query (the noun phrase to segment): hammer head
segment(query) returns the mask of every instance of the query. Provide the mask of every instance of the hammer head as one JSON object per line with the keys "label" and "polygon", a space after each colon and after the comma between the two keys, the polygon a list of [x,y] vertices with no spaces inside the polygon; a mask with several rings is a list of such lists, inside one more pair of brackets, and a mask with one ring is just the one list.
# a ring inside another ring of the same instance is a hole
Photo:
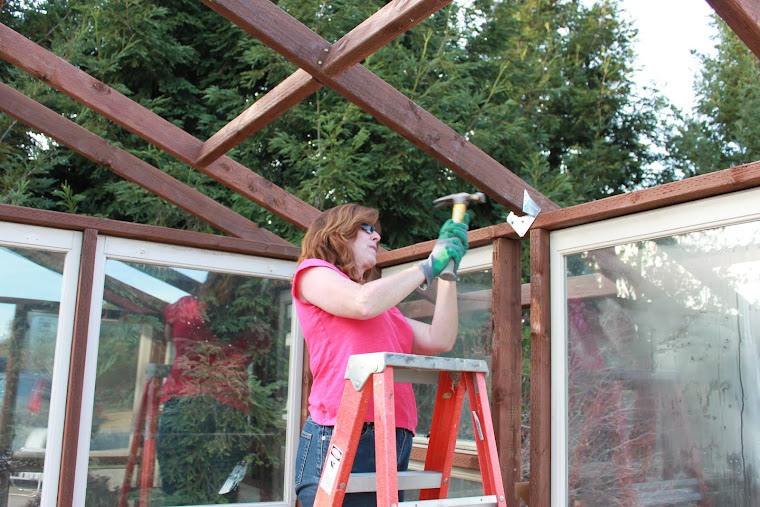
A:
{"label": "hammer head", "polygon": [[452,205],[459,204],[467,205],[471,203],[486,203],[486,198],[485,194],[481,192],[471,194],[469,193],[460,193],[452,194],[438,198],[433,201],[435,208],[439,208]]}

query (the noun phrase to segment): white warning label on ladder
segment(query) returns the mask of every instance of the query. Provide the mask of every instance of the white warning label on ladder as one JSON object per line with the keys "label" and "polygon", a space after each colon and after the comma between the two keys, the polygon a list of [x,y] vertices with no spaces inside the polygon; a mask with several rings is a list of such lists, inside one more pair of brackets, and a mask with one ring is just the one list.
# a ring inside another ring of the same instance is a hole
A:
{"label": "white warning label on ladder", "polygon": [[328,493],[331,492],[335,481],[340,463],[343,453],[338,447],[333,444],[330,449],[329,455],[324,468],[320,482],[320,487]]}

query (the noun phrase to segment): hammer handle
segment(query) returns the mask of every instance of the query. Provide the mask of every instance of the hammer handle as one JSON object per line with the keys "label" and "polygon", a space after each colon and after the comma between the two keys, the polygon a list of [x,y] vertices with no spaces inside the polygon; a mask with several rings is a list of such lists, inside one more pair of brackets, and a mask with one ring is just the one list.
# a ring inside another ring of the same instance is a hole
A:
{"label": "hammer handle", "polygon": [[[450,260],[439,276],[442,279],[446,281],[457,281],[457,276],[454,270],[455,266],[454,260]],[[461,223],[464,219],[464,215],[468,205],[457,203],[453,205],[452,214],[452,221]]]}

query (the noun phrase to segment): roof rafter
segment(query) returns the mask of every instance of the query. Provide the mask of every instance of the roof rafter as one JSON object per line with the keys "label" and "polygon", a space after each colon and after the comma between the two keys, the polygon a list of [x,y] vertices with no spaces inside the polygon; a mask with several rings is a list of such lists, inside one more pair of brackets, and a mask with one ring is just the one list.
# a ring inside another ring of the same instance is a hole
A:
{"label": "roof rafter", "polygon": [[319,213],[317,209],[237,162],[225,156],[205,167],[194,164],[202,142],[180,128],[43,48],[6,26],[0,23],[0,57],[145,140],[204,173],[238,193],[304,230]]}
{"label": "roof rafter", "polygon": [[254,223],[200,192],[188,186],[126,151],[112,145],[100,137],[4,84],[0,82],[0,109],[11,116],[119,175],[225,232],[237,237],[283,244],[288,242],[271,232],[260,228]]}
{"label": "roof rafter", "polygon": [[[398,36],[450,3],[453,0],[413,0],[401,2],[390,2],[343,37],[329,48],[324,48],[322,68],[326,75],[335,76],[373,53]],[[207,140],[201,148],[197,161],[199,165],[207,164],[221,156],[307,97],[323,85],[304,70],[299,69],[277,86],[258,100],[253,105]]]}
{"label": "roof rafter", "polygon": [[760,4],[755,0],[706,0],[714,10],[748,47],[752,51],[756,57],[760,58]]}
{"label": "roof rafter", "polygon": [[329,53],[333,46],[317,34],[268,0],[253,0],[246,2],[231,0],[201,0],[205,4],[239,26],[326,85],[342,95],[426,152],[457,174],[512,211],[522,211],[524,189],[543,210],[552,210],[560,208],[502,165],[362,65],[356,64],[334,77],[324,72],[325,50]]}

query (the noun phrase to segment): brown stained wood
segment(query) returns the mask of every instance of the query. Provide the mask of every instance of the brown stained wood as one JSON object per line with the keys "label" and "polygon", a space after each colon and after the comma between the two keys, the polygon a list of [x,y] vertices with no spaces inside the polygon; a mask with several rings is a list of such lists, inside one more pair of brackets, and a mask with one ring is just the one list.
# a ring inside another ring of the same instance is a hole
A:
{"label": "brown stained wood", "polygon": [[300,252],[300,248],[290,245],[276,245],[264,242],[172,229],[149,225],[129,223],[115,220],[75,215],[67,213],[0,204],[0,220],[9,222],[71,230],[95,229],[103,235],[175,245],[184,246],[288,260],[296,260]]}
{"label": "brown stained wood", "polygon": [[[568,278],[567,283],[567,297],[585,299],[617,296],[618,290],[615,282],[600,274],[588,274]],[[460,315],[472,312],[492,311],[492,290],[482,290],[458,294],[458,311]],[[399,303],[398,307],[406,317],[417,319],[432,318],[434,307],[432,300],[417,300]],[[520,300],[522,308],[529,308],[531,303],[530,294],[530,283],[523,283],[520,288]],[[596,258],[596,250],[593,254]]]}
{"label": "brown stained wood", "polygon": [[130,303],[135,304],[144,309],[140,313],[145,313],[149,312],[159,316],[163,316],[167,303],[149,293],[144,292],[124,282],[112,277],[107,276],[105,282],[106,288],[114,294],[122,297],[128,303],[124,306],[128,307]]}
{"label": "brown stained wood", "polygon": [[132,182],[227,233],[239,237],[276,243],[286,243],[283,239],[266,230],[198,191],[188,186],[126,151],[111,145],[98,136],[0,82],[0,109],[11,116],[68,147],[80,154]]}
{"label": "brown stained wood", "polygon": [[[331,76],[336,75],[370,55],[396,37],[452,1],[450,0],[394,0],[386,5],[335,43],[323,49],[321,64],[324,73]],[[216,159],[271,122],[293,106],[299,103],[323,85],[304,71],[299,69],[206,141],[200,149],[197,161],[198,165],[205,165]]]}
{"label": "brown stained wood", "polygon": [[746,164],[727,169],[625,194],[613,196],[595,201],[545,213],[539,214],[532,227],[555,230],[660,208],[672,205],[748,189],[760,185],[760,161]]}
{"label": "brown stained wood", "polygon": [[[625,194],[613,196],[595,201],[553,211],[541,212],[533,223],[532,228],[541,228],[551,231],[655,209],[700,199],[717,196],[760,186],[760,161],[727,169]],[[431,240],[406,247],[396,249],[378,254],[378,267],[385,267],[424,258],[431,252],[435,242]],[[467,236],[471,248],[487,244],[498,238],[519,238],[508,223],[503,223],[470,231]]]}
{"label": "brown stained wood", "polygon": [[755,0],[707,0],[707,2],[739,38],[743,41],[756,57],[760,58],[760,4]]}
{"label": "brown stained wood", "polygon": [[[386,267],[427,257],[431,252],[435,244],[435,240],[431,240],[400,248],[389,251],[378,252],[377,261],[378,267]],[[468,233],[468,241],[470,248],[482,246],[492,243],[497,238],[502,238],[518,239],[519,237],[514,231],[510,225],[506,223],[500,224],[470,231]]]}
{"label": "brown stained wood", "polygon": [[303,70],[299,69],[258,100],[251,106],[208,139],[200,148],[196,162],[197,166],[205,166],[217,159],[296,105],[323,85]]}
{"label": "brown stained wood", "polygon": [[524,190],[543,210],[559,209],[559,207],[469,141],[366,68],[356,65],[331,81],[325,81],[329,86],[440,162],[445,166],[507,208],[521,214]]}
{"label": "brown stained wood", "polygon": [[530,411],[530,489],[531,507],[542,507],[550,505],[551,467],[551,353],[550,270],[549,231],[541,229],[531,229],[530,234],[531,298],[531,310]]}
{"label": "brown stained wood", "polygon": [[516,494],[518,498],[525,502],[525,505],[530,505],[530,486],[529,482],[521,482],[515,485]]}
{"label": "brown stained wood", "polygon": [[493,263],[492,316],[493,324],[491,382],[492,394],[492,413],[497,449],[508,507],[519,507],[514,487],[522,478],[522,448],[521,439],[522,409],[522,334],[521,277],[522,271],[520,242],[513,240],[499,239],[494,243]]}
{"label": "brown stained wood", "polygon": [[94,271],[98,233],[93,229],[85,229],[83,237],[74,321],[68,384],[63,436],[63,442],[60,467],[61,473],[58,488],[58,505],[68,506],[73,505],[74,485],[79,434],[83,386],[85,381],[85,366],[94,277]]}
{"label": "brown stained wood", "polygon": [[176,126],[31,41],[4,25],[0,23],[0,57],[65,94],[182,161],[201,171],[229,188],[304,230],[320,211],[235,161],[225,156],[204,167],[194,164],[203,142]]}
{"label": "brown stained wood", "polygon": [[[453,467],[474,470],[480,470],[480,466],[477,457],[477,453],[466,451],[455,451],[453,459]],[[424,463],[426,458],[427,450],[427,446],[414,445],[411,452],[410,460]]]}
{"label": "brown stained wood", "polygon": [[270,47],[398,133],[501,204],[514,211],[522,211],[523,191],[527,190],[532,199],[544,210],[558,209],[558,206],[442,122],[367,69],[360,65],[354,65],[335,77],[323,72],[324,49],[331,47],[328,42],[267,0],[253,0],[249,2],[239,2],[235,0],[202,0],[212,9],[221,14]]}

